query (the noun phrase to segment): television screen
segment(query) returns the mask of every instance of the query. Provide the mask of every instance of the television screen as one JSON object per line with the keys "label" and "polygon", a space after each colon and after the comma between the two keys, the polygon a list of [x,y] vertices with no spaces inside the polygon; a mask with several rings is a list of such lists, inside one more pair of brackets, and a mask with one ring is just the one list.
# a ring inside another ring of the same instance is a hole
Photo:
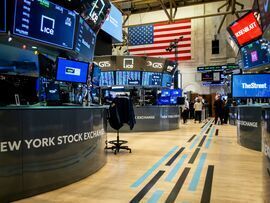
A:
{"label": "television screen", "polygon": [[270,74],[248,74],[246,75],[233,75],[232,82],[232,93],[233,97],[252,98],[269,98],[270,96]]}
{"label": "television screen", "polygon": [[122,42],[123,40],[123,34],[122,27],[123,21],[122,14],[112,3],[111,6],[111,10],[109,14],[109,15],[104,23],[101,28],[104,31],[110,35],[116,40],[119,42]]}
{"label": "television screen", "polygon": [[265,40],[258,40],[254,42],[241,48],[242,62],[243,60],[244,69],[248,69],[260,66],[265,65],[270,63],[270,55],[268,50],[269,44],[269,42]]}
{"label": "television screen", "polygon": [[113,86],[115,84],[114,77],[114,72],[112,71],[107,71],[105,72],[101,72],[100,85],[101,86]]}
{"label": "television screen", "polygon": [[161,91],[161,97],[170,97],[171,95],[171,90],[165,90],[167,89]]}
{"label": "television screen", "polygon": [[261,37],[262,35],[262,30],[258,22],[255,12],[249,12],[249,13],[240,18],[233,23],[227,28],[229,30],[228,31],[239,46],[243,46]]}
{"label": "television screen", "polygon": [[165,73],[163,73],[162,82],[162,87],[171,87],[172,83],[172,75]]}
{"label": "television screen", "polygon": [[141,72],[139,71],[116,71],[116,85],[127,85],[134,86],[141,85]]}
{"label": "television screen", "polygon": [[107,17],[111,7],[109,0],[87,0],[89,1],[84,1],[81,6],[81,15],[85,20],[91,27],[95,32],[98,32],[102,25],[105,21]]}
{"label": "television screen", "polygon": [[47,102],[50,101],[48,102],[53,101],[60,101],[60,89],[59,84],[56,84],[55,82],[51,82],[47,84],[46,89],[46,100]]}
{"label": "television screen", "polygon": [[6,32],[6,0],[0,0],[0,33],[2,32]]}
{"label": "television screen", "polygon": [[82,83],[86,83],[88,78],[88,76],[89,64],[87,63],[76,61],[69,60],[62,58],[58,58],[57,71],[56,80],[61,81],[69,82]]}
{"label": "television screen", "polygon": [[93,64],[92,75],[92,83],[94,86],[98,86],[100,85],[101,71],[100,67],[95,64]]}
{"label": "television screen", "polygon": [[213,73],[214,72],[204,72],[206,73],[202,73],[202,81],[213,81],[213,76],[214,78]]}
{"label": "television screen", "polygon": [[171,89],[173,90],[169,90],[171,91],[170,94],[171,96],[176,97],[182,97],[182,90],[180,89]]}
{"label": "television screen", "polygon": [[33,0],[29,1],[23,0],[16,0],[15,4],[14,25],[13,30],[13,34],[22,37],[53,45],[64,48],[68,49],[72,49],[74,41],[74,33],[76,20],[76,16],[75,12],[66,9],[47,0]]}
{"label": "television screen", "polygon": [[38,56],[39,66],[39,75],[42,77],[44,77],[48,79],[55,79],[56,75],[56,66],[55,62],[44,55],[43,54],[39,54]]}
{"label": "television screen", "polygon": [[162,82],[162,73],[156,72],[143,72],[142,75],[142,85],[145,86],[161,86]]}
{"label": "television screen", "polygon": [[86,59],[90,61],[92,61],[93,60],[95,44],[96,44],[96,35],[95,33],[85,21],[80,16],[79,21],[78,29],[77,31],[75,43],[75,50],[78,54],[82,56]]}

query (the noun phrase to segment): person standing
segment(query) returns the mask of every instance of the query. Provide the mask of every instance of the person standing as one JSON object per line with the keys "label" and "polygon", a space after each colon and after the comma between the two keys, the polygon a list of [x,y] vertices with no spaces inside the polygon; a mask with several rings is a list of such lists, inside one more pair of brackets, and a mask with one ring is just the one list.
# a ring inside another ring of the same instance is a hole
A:
{"label": "person standing", "polygon": [[185,99],[185,103],[183,113],[182,111],[183,123],[185,124],[187,121],[189,113],[189,103],[187,99]]}
{"label": "person standing", "polygon": [[202,115],[203,104],[201,100],[199,99],[197,99],[194,105],[195,113],[195,124],[197,119],[199,122],[200,123],[201,123],[201,119]]}
{"label": "person standing", "polygon": [[223,123],[223,103],[219,94],[216,98],[215,103],[214,101],[215,115],[215,125],[217,124],[218,118],[219,118],[221,122],[221,126]]}

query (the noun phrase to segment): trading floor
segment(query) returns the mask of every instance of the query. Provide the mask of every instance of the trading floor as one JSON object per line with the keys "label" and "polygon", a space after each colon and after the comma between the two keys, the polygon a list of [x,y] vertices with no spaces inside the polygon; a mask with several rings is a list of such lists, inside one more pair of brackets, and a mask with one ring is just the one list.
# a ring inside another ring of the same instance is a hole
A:
{"label": "trading floor", "polygon": [[[151,203],[160,202],[175,202],[179,203],[206,202],[270,202],[270,192],[265,191],[266,184],[269,184],[270,179],[262,164],[263,155],[259,152],[254,151],[244,148],[237,144],[236,127],[228,125],[213,125],[212,120],[206,122],[201,124],[195,124],[191,121],[184,125],[178,130],[162,132],[144,133],[120,134],[121,139],[125,139],[129,141],[129,145],[132,149],[132,154],[122,150],[117,156],[108,151],[108,163],[98,172],[83,180],[60,189],[19,201],[20,202],[33,202],[37,203],[56,202],[87,202],[94,203],[147,202]],[[109,133],[108,139],[114,139],[117,134]]]}

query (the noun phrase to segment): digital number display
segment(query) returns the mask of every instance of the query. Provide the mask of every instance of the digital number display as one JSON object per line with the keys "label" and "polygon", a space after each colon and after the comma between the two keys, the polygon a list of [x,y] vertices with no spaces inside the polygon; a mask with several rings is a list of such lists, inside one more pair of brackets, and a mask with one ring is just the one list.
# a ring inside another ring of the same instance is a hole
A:
{"label": "digital number display", "polygon": [[116,85],[127,85],[134,86],[141,85],[141,76],[140,71],[116,71]]}
{"label": "digital number display", "polygon": [[107,72],[101,72],[100,85],[101,86],[113,86],[115,84],[114,79],[114,73],[113,71],[109,71]]}
{"label": "digital number display", "polygon": [[143,72],[142,79],[142,85],[145,86],[161,86],[162,82],[162,73],[154,72]]}

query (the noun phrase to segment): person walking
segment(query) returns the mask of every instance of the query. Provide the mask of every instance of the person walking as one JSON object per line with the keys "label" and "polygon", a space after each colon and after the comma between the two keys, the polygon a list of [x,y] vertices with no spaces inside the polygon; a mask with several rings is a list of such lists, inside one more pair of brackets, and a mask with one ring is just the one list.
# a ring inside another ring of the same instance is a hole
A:
{"label": "person walking", "polygon": [[215,103],[214,101],[215,116],[215,126],[217,123],[219,117],[222,126],[223,122],[223,100],[222,102],[221,98],[219,94],[216,98]]}
{"label": "person walking", "polygon": [[201,123],[201,119],[202,115],[203,104],[201,100],[199,99],[197,99],[194,105],[195,113],[195,124],[197,119],[199,122],[200,123]]}

